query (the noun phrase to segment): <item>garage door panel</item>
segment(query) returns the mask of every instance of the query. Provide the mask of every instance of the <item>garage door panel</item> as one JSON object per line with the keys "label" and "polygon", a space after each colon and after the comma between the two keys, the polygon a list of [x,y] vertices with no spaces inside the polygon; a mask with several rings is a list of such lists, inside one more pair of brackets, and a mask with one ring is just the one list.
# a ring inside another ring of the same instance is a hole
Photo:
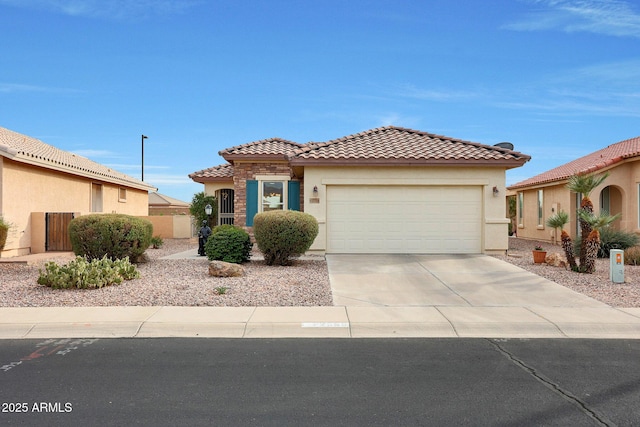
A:
{"label": "garage door panel", "polygon": [[329,186],[327,190],[327,252],[340,253],[481,253],[482,187],[397,187],[375,186]]}

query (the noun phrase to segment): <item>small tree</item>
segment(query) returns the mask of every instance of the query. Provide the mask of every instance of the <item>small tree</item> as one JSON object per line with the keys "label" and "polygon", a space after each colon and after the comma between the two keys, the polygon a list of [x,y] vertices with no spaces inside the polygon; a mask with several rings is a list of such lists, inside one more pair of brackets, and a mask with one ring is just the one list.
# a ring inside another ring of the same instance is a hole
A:
{"label": "small tree", "polygon": [[[208,221],[209,227],[213,228],[217,223],[217,201],[215,196],[207,195],[203,192],[195,193],[194,195],[189,209],[192,216],[195,218],[197,226],[200,227],[203,221]],[[205,212],[205,208],[208,203],[212,208],[212,214],[208,217]]]}
{"label": "small tree", "polygon": [[580,206],[577,210],[578,221],[580,225],[582,238],[580,243],[579,256],[579,263],[576,262],[573,243],[568,233],[563,228],[569,221],[569,216],[563,210],[548,218],[546,224],[551,227],[562,229],[561,236],[562,246],[571,269],[578,272],[591,273],[595,272],[595,264],[600,246],[600,230],[606,227],[619,218],[619,215],[612,216],[605,212],[598,215],[593,214],[593,204],[589,197],[590,192],[604,182],[608,174],[598,175],[577,174],[570,177],[567,186],[570,191],[583,194]]}
{"label": "small tree", "polygon": [[573,243],[568,233],[564,230],[564,226],[569,222],[569,216],[565,211],[560,211],[548,218],[546,224],[552,228],[561,230],[561,244],[568,262],[572,270],[577,271],[577,266],[575,258]]}

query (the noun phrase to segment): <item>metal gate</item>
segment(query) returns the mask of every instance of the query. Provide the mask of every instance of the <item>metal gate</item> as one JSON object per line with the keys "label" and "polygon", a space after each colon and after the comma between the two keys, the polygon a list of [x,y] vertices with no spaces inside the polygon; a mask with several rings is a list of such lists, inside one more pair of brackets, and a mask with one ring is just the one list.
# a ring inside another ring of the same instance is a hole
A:
{"label": "metal gate", "polygon": [[219,225],[226,224],[234,224],[234,189],[222,189],[219,191],[218,200],[219,207],[218,210],[218,219]]}
{"label": "metal gate", "polygon": [[45,251],[71,251],[72,247],[69,235],[68,227],[70,222],[74,217],[74,213],[46,213],[46,234]]}

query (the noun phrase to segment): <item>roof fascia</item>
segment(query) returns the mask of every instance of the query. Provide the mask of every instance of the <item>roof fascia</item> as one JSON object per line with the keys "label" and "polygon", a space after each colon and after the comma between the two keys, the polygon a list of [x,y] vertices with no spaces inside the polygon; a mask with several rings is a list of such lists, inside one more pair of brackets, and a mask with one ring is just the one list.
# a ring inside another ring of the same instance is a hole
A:
{"label": "roof fascia", "polygon": [[157,188],[145,183],[140,184],[116,178],[93,173],[76,169],[61,165],[55,165],[50,162],[23,156],[19,154],[10,159],[17,162],[60,172],[91,179],[136,189],[148,191],[157,191]]}

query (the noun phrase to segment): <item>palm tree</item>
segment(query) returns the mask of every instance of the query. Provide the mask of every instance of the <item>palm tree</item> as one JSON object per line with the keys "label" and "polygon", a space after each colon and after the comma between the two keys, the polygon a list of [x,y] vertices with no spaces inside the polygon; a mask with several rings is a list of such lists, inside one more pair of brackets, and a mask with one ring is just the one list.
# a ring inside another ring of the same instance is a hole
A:
{"label": "palm tree", "polygon": [[569,222],[569,216],[565,211],[560,211],[548,218],[546,222],[547,226],[557,229],[561,229],[561,242],[564,253],[568,263],[573,271],[577,271],[578,269],[575,258],[574,252],[573,243],[568,233],[564,230],[564,226]]}
{"label": "palm tree", "polygon": [[580,250],[580,267],[587,265],[587,248],[586,248],[588,237],[593,229],[589,221],[583,219],[582,212],[593,215],[593,204],[589,197],[591,192],[605,181],[609,174],[605,173],[600,175],[588,174],[577,174],[573,175],[568,179],[567,188],[573,192],[582,194],[582,198],[580,206],[578,210],[578,215],[582,238]]}
{"label": "palm tree", "polygon": [[588,223],[592,230],[586,238],[584,236],[582,241],[585,248],[585,263],[581,265],[581,270],[585,273],[592,274],[595,270],[595,263],[600,246],[600,230],[608,226],[620,217],[620,214],[614,215],[609,215],[608,212],[602,212],[597,216],[584,210],[579,212],[580,220],[581,221]]}

